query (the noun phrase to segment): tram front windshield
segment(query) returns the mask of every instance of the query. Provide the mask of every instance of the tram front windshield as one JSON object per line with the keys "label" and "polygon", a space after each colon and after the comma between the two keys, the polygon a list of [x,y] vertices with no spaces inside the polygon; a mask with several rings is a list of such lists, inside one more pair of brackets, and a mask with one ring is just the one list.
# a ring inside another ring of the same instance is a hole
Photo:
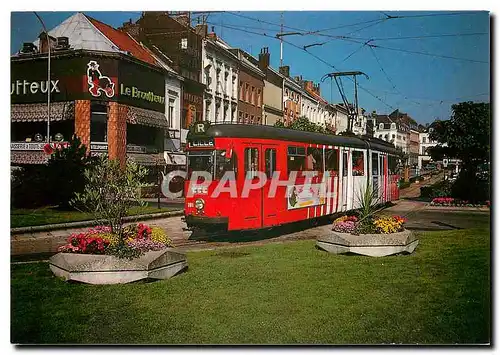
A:
{"label": "tram front windshield", "polygon": [[229,158],[226,150],[204,150],[202,151],[192,151],[188,152],[188,179],[190,179],[194,171],[201,171],[210,173],[211,178],[215,180],[219,180],[224,177],[226,173],[230,172],[227,178],[234,179],[237,172],[236,154],[232,154]]}
{"label": "tram front windshield", "polygon": [[208,172],[213,178],[214,162],[214,150],[204,150],[202,151],[189,151],[187,155],[188,161],[188,179],[190,179],[194,171],[199,171]]}

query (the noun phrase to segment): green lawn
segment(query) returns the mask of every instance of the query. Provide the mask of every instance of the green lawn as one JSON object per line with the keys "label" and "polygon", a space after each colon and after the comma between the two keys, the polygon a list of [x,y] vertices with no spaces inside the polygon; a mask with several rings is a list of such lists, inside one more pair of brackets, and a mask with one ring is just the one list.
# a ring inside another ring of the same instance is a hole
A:
{"label": "green lawn", "polygon": [[[49,207],[44,207],[37,209],[11,209],[11,228],[19,227],[34,226],[52,224],[73,222],[80,221],[92,220],[92,214],[76,211],[64,211]],[[140,206],[131,208],[129,215],[135,215],[155,213],[166,212],[174,210],[174,208],[168,208],[162,207],[160,210],[153,202],[148,205],[140,208]]]}
{"label": "green lawn", "polygon": [[52,276],[46,263],[12,265],[11,272],[11,338],[13,343],[60,343],[237,344],[426,344],[485,343],[490,342],[490,230],[480,229],[422,233],[420,243],[413,255],[378,258],[332,255],[316,249],[312,240],[188,253],[189,271],[170,280],[124,285],[96,286],[66,283]]}

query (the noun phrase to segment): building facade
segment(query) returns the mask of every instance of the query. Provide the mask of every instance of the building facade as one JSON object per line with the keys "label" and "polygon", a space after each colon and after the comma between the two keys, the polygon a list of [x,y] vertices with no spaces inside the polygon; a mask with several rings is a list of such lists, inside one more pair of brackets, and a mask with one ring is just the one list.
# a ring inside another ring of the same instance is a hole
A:
{"label": "building facade", "polygon": [[134,23],[130,22],[124,23],[120,30],[125,32],[143,44],[150,50],[166,61],[169,66],[184,78],[183,85],[183,92],[181,102],[181,147],[184,147],[189,126],[194,122],[203,120],[204,112],[204,100],[205,86],[202,82],[202,63],[203,27],[191,28],[189,13],[170,14],[166,12],[153,12],[143,12],[141,17]]}
{"label": "building facade", "polygon": [[265,75],[263,71],[258,68],[258,66],[252,63],[255,59],[251,61],[252,57],[247,53],[240,49],[231,49],[231,52],[239,59],[239,73],[238,96],[238,123],[251,124],[263,124],[263,96]]}
{"label": "building facade", "polygon": [[291,124],[294,120],[302,116],[301,108],[302,106],[302,94],[303,90],[299,83],[298,83],[290,77],[290,66],[283,66],[279,68],[279,73],[284,76],[283,91],[283,99],[284,107],[283,122],[287,125]]}
{"label": "building facade", "polygon": [[283,120],[283,85],[284,77],[270,67],[270,55],[268,47],[264,47],[259,54],[258,65],[261,71],[265,73],[263,95],[263,123],[267,125],[273,125]]}
{"label": "building facade", "polygon": [[[180,82],[174,72],[166,69],[165,63],[159,63],[154,56],[129,36],[81,13],[77,13],[49,32],[50,37],[43,36],[28,50],[26,44],[21,52],[11,57],[11,161],[13,165],[46,162],[48,157],[41,151],[47,139],[47,90],[50,90],[51,98],[50,127],[50,143],[55,144],[65,144],[75,133],[86,146],[90,153],[94,155],[105,153],[123,163],[128,159],[147,166],[166,166],[163,152],[169,126],[167,80],[171,81],[176,96],[180,95]],[[51,44],[51,81],[47,84],[47,49]],[[157,179],[153,171],[150,178]]]}
{"label": "building facade", "polygon": [[214,123],[233,123],[237,122],[238,102],[238,77],[239,73],[238,64],[238,58],[226,48],[227,45],[217,37],[215,33],[210,33],[203,41],[203,77],[202,81],[206,87],[204,97],[204,119]]}

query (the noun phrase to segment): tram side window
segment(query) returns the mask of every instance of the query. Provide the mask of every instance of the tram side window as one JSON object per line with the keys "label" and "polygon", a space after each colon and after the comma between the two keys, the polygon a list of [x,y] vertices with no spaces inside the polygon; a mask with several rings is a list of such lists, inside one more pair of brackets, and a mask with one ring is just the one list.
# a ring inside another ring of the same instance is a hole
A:
{"label": "tram side window", "polygon": [[378,175],[378,162],[377,153],[371,153],[372,173],[372,175]]}
{"label": "tram side window", "polygon": [[352,172],[353,176],[363,176],[364,174],[364,152],[358,151],[353,151],[352,154],[352,167],[353,171]]}
{"label": "tram side window", "polygon": [[389,175],[393,175],[397,173],[397,159],[395,156],[389,155],[388,157],[388,161]]}
{"label": "tram side window", "polygon": [[288,174],[289,176],[292,171],[301,171],[305,170],[306,156],[305,148],[303,147],[299,147],[289,146],[288,149]]}
{"label": "tram side window", "polygon": [[343,155],[343,176],[346,177],[348,176],[348,156],[347,152],[344,152]]}
{"label": "tram side window", "polygon": [[266,149],[265,154],[265,163],[266,175],[268,179],[272,178],[272,176],[276,170],[276,149]]}
{"label": "tram side window", "polygon": [[258,149],[256,148],[245,148],[244,154],[245,154],[244,162],[245,172],[245,178],[248,179],[252,179],[257,176],[258,168],[258,163],[259,159],[258,154]]}
{"label": "tram side window", "polygon": [[216,150],[216,180],[220,180],[227,173],[227,177],[231,180],[235,179],[237,174],[237,157],[235,152],[233,152],[230,158],[226,158],[227,150]]}
{"label": "tram side window", "polygon": [[307,150],[306,165],[306,169],[304,170],[322,172],[323,170],[323,150],[319,148],[308,147]]}
{"label": "tram side window", "polygon": [[[325,166],[326,164],[325,170],[331,171],[330,172],[333,177],[334,176],[338,174],[339,166],[339,159],[338,150],[336,149],[325,149]],[[332,174],[333,171],[336,174]]]}

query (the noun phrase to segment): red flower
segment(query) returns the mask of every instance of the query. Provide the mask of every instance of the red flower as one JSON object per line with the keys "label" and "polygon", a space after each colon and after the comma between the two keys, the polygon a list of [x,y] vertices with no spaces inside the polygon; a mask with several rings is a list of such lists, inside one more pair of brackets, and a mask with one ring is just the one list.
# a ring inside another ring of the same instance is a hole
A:
{"label": "red flower", "polygon": [[54,153],[54,150],[49,143],[48,143],[44,145],[43,150],[45,154],[50,155]]}

